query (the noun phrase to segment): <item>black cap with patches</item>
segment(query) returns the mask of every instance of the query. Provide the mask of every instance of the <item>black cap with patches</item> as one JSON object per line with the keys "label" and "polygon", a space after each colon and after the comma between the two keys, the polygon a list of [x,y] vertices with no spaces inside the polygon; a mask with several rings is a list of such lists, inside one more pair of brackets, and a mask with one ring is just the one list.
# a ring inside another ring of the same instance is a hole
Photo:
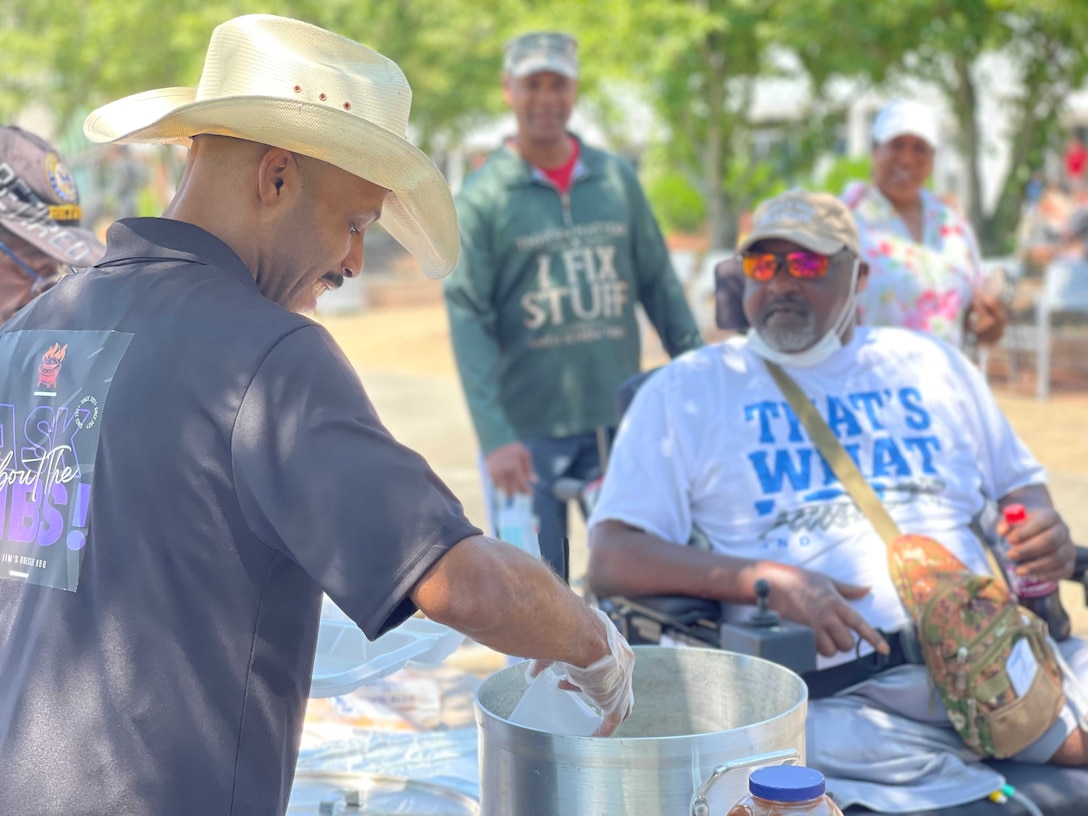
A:
{"label": "black cap with patches", "polygon": [[14,126],[0,126],[0,235],[6,230],[28,242],[46,255],[76,268],[97,264],[106,249],[91,231],[79,227],[81,215],[78,191],[70,170],[52,146],[40,137]]}

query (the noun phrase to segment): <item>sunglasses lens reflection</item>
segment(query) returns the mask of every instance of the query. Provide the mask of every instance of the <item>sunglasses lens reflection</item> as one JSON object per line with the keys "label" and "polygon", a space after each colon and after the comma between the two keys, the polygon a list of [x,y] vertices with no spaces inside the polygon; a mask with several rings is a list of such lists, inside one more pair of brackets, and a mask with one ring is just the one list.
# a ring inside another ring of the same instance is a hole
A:
{"label": "sunglasses lens reflection", "polygon": [[[786,268],[791,276],[800,279],[816,279],[825,275],[829,266],[829,258],[814,252],[802,251],[784,255]],[[746,253],[741,256],[743,270],[746,276],[758,282],[765,282],[772,279],[783,257],[770,253]]]}
{"label": "sunglasses lens reflection", "polygon": [[757,281],[768,281],[774,276],[777,266],[778,260],[777,256],[767,253],[762,254],[746,254],[742,256],[742,263],[745,275]]}
{"label": "sunglasses lens reflection", "polygon": [[825,256],[810,252],[797,252],[787,255],[787,263],[790,273],[795,277],[803,279],[812,279],[822,277],[827,271],[829,259]]}

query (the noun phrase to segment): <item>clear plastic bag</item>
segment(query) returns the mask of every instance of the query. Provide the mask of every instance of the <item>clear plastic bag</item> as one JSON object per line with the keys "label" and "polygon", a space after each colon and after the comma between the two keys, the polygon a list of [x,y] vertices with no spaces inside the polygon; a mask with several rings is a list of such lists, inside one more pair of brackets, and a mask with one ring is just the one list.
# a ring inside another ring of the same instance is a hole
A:
{"label": "clear plastic bag", "polygon": [[510,721],[523,726],[550,733],[579,736],[589,736],[595,733],[602,721],[602,714],[581,698],[580,693],[559,688],[560,677],[552,667],[548,667],[531,680],[527,690],[510,715]]}
{"label": "clear plastic bag", "polygon": [[500,491],[498,495],[498,505],[496,513],[496,525],[498,538],[517,547],[538,559],[541,557],[538,539],[538,521],[532,510],[532,496],[528,494],[516,493],[510,496]]}

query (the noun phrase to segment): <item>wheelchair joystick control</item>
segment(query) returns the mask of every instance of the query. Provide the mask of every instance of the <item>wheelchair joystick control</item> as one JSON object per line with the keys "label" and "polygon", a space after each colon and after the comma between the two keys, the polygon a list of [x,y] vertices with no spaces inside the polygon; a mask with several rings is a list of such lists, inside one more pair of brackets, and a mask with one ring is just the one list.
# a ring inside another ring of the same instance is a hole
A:
{"label": "wheelchair joystick control", "polygon": [[757,609],[748,618],[748,625],[758,627],[770,627],[779,625],[780,619],[779,614],[769,608],[769,595],[771,588],[767,580],[762,578],[755,581],[754,587]]}
{"label": "wheelchair joystick control", "polygon": [[724,649],[773,661],[787,667],[800,674],[815,670],[816,662],[816,648],[815,637],[812,629],[797,623],[782,620],[779,614],[769,608],[770,583],[765,578],[755,581],[756,609],[746,616],[733,621],[726,619],[719,624],[719,645]]}

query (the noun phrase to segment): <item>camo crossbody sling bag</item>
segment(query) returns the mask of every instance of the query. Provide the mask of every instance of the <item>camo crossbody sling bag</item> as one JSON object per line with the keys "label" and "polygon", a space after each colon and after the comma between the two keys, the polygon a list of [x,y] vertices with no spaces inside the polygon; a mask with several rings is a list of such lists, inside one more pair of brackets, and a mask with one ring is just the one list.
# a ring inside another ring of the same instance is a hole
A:
{"label": "camo crossbody sling bag", "polygon": [[953,726],[967,746],[982,757],[1009,758],[1042,736],[1057,719],[1064,702],[1061,669],[1048,639],[1046,623],[1021,606],[1001,579],[973,573],[939,542],[926,536],[903,534],[870,485],[796,383],[778,365],[765,360],[766,365],[819,451],[886,545],[890,573],[902,601],[914,621],[924,661]]}

